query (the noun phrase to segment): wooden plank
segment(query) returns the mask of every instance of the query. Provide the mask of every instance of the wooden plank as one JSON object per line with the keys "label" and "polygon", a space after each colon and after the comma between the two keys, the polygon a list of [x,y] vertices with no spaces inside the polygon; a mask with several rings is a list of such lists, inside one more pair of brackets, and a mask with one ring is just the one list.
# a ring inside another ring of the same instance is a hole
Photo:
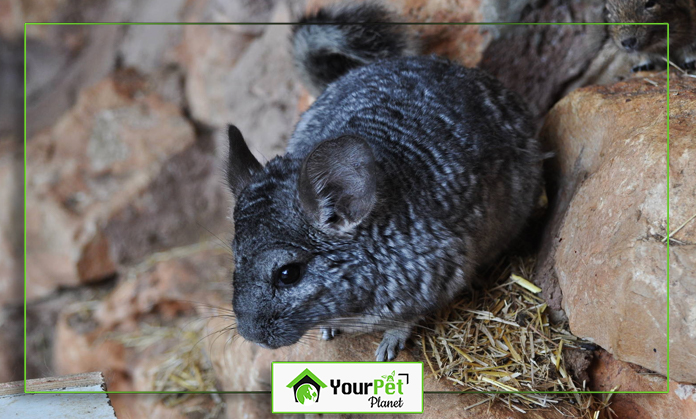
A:
{"label": "wooden plank", "polygon": [[[68,419],[116,419],[115,413],[106,393],[96,394],[25,394],[23,381],[9,383],[0,384],[0,418],[14,418],[31,419],[35,418]],[[35,379],[27,381],[27,391],[89,391],[100,392],[106,390],[103,375],[97,372],[66,376]]]}
{"label": "wooden plank", "polygon": [[[71,388],[71,391],[92,391],[81,389],[83,387],[90,387],[99,386],[99,389],[93,391],[105,391],[106,389],[103,376],[101,372],[94,372],[56,377],[50,377],[27,380],[27,391],[66,391],[67,388]],[[0,383],[0,396],[12,394],[23,393],[24,391],[23,381],[6,383]]]}

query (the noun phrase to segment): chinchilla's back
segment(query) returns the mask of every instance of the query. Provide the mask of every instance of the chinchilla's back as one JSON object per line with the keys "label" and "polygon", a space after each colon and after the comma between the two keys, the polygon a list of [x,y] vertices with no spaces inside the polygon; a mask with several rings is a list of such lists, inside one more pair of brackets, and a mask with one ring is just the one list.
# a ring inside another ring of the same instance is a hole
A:
{"label": "chinchilla's back", "polygon": [[[305,156],[322,140],[348,134],[358,135],[368,142],[385,174],[387,196],[381,196],[382,209],[376,213],[376,223],[404,226],[405,232],[431,228],[441,236],[422,240],[442,240],[459,243],[470,262],[484,263],[499,253],[524,224],[540,192],[541,158],[530,115],[518,97],[482,71],[463,67],[435,57],[411,57],[385,60],[352,70],[331,84],[302,117],[290,141],[288,151],[298,156]],[[402,240],[418,239],[419,232],[412,237],[405,233]],[[432,244],[423,243],[425,249]]]}

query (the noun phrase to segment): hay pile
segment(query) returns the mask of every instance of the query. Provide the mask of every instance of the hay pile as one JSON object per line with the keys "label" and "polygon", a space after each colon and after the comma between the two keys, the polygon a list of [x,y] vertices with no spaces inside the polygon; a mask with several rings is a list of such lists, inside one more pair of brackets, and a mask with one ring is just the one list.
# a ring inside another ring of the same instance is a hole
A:
{"label": "hay pile", "polygon": [[538,295],[541,290],[526,279],[531,277],[534,259],[501,264],[486,275],[495,285],[485,290],[473,291],[473,295],[439,313],[427,322],[432,331],[424,331],[415,338],[426,356],[426,374],[451,381],[458,390],[465,392],[489,392],[487,398],[468,408],[501,399],[510,409],[525,413],[532,409],[555,409],[569,416],[578,417],[571,412],[566,411],[559,402],[564,401],[574,405],[583,413],[582,419],[612,418],[608,395],[543,393],[539,394],[504,392],[569,392],[588,391],[587,383],[574,381],[566,361],[567,349],[584,350],[593,346],[570,334],[565,324],[554,324],[550,322],[543,299]]}

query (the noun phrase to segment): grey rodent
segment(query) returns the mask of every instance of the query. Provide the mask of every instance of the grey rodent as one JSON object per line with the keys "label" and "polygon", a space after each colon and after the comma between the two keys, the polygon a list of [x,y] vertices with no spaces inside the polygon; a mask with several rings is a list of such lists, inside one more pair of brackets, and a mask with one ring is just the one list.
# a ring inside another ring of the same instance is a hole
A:
{"label": "grey rodent", "polygon": [[[233,243],[236,265],[233,302],[238,334],[269,349],[294,344],[310,329],[320,325],[327,340],[339,329],[374,328],[386,331],[375,355],[378,361],[394,359],[409,337],[413,326],[427,314],[448,303],[470,284],[475,269],[497,257],[524,226],[541,190],[541,155],[530,114],[521,99],[481,70],[466,68],[437,57],[400,57],[413,49],[402,26],[339,24],[295,27],[292,39],[299,68],[320,96],[302,116],[291,137],[286,155],[272,159],[264,167],[254,158],[236,127],[229,126],[228,182],[236,200],[234,211],[235,235]],[[384,22],[390,15],[381,7],[368,3],[341,8],[324,9],[300,22]],[[388,50],[365,52],[354,47],[379,44]]]}
{"label": "grey rodent", "polygon": [[[696,0],[607,0],[606,7],[607,21],[611,23],[669,23],[669,36],[670,58],[682,68],[694,69],[696,64]],[[640,71],[657,69],[666,67],[664,60],[667,50],[667,30],[665,25],[610,25],[609,30],[612,37],[617,46],[631,53],[636,53],[640,55],[641,61],[634,67],[632,71]]]}

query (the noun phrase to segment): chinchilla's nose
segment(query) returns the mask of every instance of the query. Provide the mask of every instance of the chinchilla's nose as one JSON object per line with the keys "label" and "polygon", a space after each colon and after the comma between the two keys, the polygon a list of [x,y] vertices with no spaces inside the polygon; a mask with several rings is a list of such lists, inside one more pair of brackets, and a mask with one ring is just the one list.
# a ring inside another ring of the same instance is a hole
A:
{"label": "chinchilla's nose", "polygon": [[621,43],[622,45],[626,50],[631,51],[635,50],[637,43],[637,39],[634,37],[624,39]]}
{"label": "chinchilla's nose", "polygon": [[240,318],[238,315],[237,322],[237,330],[240,335],[245,339],[252,342],[263,345],[266,339],[266,334],[262,326],[258,322],[253,320],[249,318]]}

